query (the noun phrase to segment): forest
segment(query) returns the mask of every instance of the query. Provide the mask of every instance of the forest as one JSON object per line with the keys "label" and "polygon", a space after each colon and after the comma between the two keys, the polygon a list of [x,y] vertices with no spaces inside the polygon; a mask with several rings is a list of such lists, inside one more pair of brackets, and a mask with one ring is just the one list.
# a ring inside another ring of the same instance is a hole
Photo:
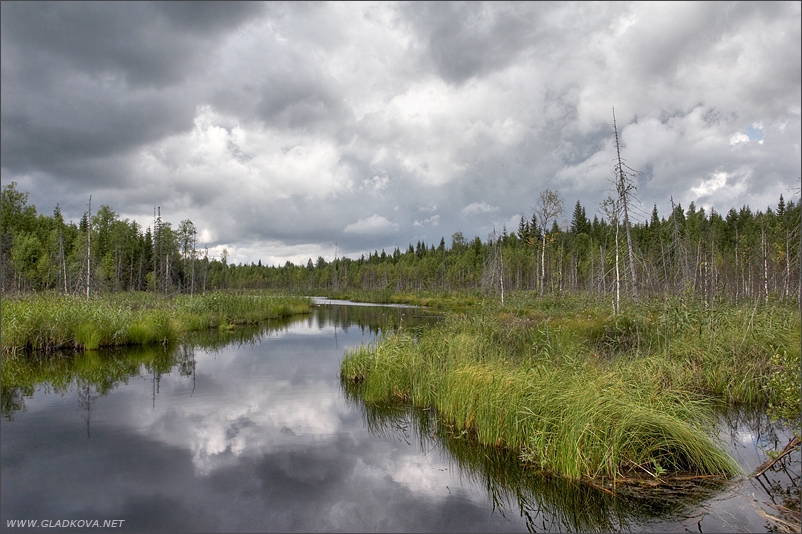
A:
{"label": "forest", "polygon": [[542,191],[530,219],[522,217],[517,229],[503,227],[484,237],[467,238],[460,231],[436,244],[420,242],[388,252],[383,249],[358,258],[309,259],[306,265],[229,264],[225,250],[221,258],[209,258],[208,249],[199,249],[196,226],[188,219],[175,226],[161,218],[160,208],[154,207],[154,218],[148,225],[121,218],[110,206],[102,205],[93,213],[90,200],[79,223],[65,222],[58,204],[51,215],[40,214],[28,201],[29,194],[12,182],[2,188],[2,290],[4,295],[44,290],[86,295],[125,291],[144,291],[167,295],[186,294],[222,289],[278,289],[294,293],[343,292],[360,290],[413,291],[471,290],[498,293],[526,290],[547,294],[582,292],[610,296],[616,304],[620,298],[665,294],[694,296],[703,301],[718,297],[738,302],[800,301],[800,204],[779,195],[777,205],[755,210],[747,205],[723,213],[672,203],[672,213],[661,216],[655,204],[647,221],[630,223],[625,205],[608,198],[597,207],[587,207],[607,215],[590,217],[578,200],[570,214],[563,209],[564,201],[554,190]]}

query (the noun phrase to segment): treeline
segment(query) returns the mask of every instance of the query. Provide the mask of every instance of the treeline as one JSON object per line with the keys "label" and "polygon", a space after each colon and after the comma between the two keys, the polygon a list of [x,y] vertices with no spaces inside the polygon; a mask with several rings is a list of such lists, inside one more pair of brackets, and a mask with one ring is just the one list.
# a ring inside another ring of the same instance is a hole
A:
{"label": "treeline", "polygon": [[709,300],[715,295],[737,300],[800,299],[800,204],[780,198],[776,206],[754,211],[747,205],[724,213],[676,204],[669,216],[660,216],[655,205],[647,222],[627,224],[610,206],[600,206],[608,216],[588,218],[585,207],[577,202],[569,219],[563,219],[562,199],[552,191],[541,193],[541,203],[530,219],[522,218],[517,229],[502,228],[485,238],[466,239],[460,231],[452,235],[450,243],[428,244],[420,241],[404,250],[378,251],[359,258],[309,259],[306,265],[228,264],[225,252],[220,260],[197,248],[197,231],[191,220],[182,221],[175,230],[155,209],[153,224],[145,229],[135,221],[123,220],[107,205],[91,212],[91,198],[79,223],[65,223],[57,205],[51,217],[39,214],[13,182],[2,189],[2,291],[56,290],[71,293],[85,293],[135,290],[169,294],[232,288],[280,289],[293,292],[342,292],[352,290],[481,290],[499,292],[531,289],[544,293],[583,291],[608,295],[686,294]]}
{"label": "treeline", "polygon": [[45,290],[56,290],[67,293],[86,293],[126,291],[151,291],[164,294],[189,293],[219,285],[227,266],[225,257],[220,261],[210,261],[207,251],[197,250],[197,230],[190,220],[181,221],[177,229],[161,218],[160,210],[154,210],[153,225],[145,228],[136,222],[122,219],[109,206],[103,205],[93,214],[90,198],[85,211],[78,224],[65,222],[57,204],[51,217],[37,213],[35,206],[28,204],[28,193],[19,191],[14,182],[2,188],[0,239],[2,254],[2,291],[23,292]]}

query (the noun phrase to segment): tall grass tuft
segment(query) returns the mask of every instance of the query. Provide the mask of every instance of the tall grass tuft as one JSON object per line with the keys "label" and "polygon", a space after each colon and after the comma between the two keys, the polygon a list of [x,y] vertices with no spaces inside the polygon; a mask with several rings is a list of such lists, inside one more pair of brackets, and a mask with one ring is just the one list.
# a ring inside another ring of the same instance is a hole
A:
{"label": "tall grass tuft", "polygon": [[416,337],[404,332],[384,336],[377,343],[348,350],[341,366],[341,378],[357,385],[361,400],[371,403],[402,401],[436,409],[440,418],[462,433],[471,434],[484,444],[515,448],[526,462],[571,478],[643,476],[658,478],[667,472],[724,475],[739,473],[738,465],[712,440],[713,410],[719,404],[752,404],[766,402],[780,386],[770,386],[779,353],[792,363],[799,350],[799,315],[780,308],[741,308],[720,304],[713,314],[703,303],[648,301],[632,305],[619,315],[610,315],[607,304],[591,300],[551,299],[536,300],[513,294],[504,306],[489,302],[464,315],[450,314],[443,324]]}
{"label": "tall grass tuft", "polygon": [[191,297],[183,296],[154,300],[151,294],[129,293],[104,295],[90,299],[54,293],[41,293],[12,298],[4,298],[2,302],[2,352],[6,354],[21,351],[47,351],[62,348],[71,348],[91,350],[105,346],[138,345],[174,342],[187,332],[207,328],[228,327],[241,324],[253,324],[269,319],[309,312],[308,299],[254,291],[235,293],[213,293]]}
{"label": "tall grass tuft", "polygon": [[649,387],[624,381],[613,373],[599,374],[590,368],[555,366],[544,364],[527,368],[512,364],[489,343],[475,342],[468,335],[435,329],[423,337],[417,345],[407,336],[391,336],[375,346],[365,346],[350,350],[343,362],[341,377],[360,383],[360,394],[363,400],[374,403],[399,400],[436,408],[440,417],[485,444],[516,448],[527,462],[570,478],[620,477],[633,472],[655,475],[663,470],[686,471],[708,474],[732,474],[738,472],[737,464],[717,447],[701,427],[710,421],[706,405],[678,392],[649,391]]}

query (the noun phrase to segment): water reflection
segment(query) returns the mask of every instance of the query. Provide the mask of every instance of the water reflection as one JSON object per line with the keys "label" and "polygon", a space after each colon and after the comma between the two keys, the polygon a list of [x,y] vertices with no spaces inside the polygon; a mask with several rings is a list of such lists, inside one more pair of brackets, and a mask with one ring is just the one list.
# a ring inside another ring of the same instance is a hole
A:
{"label": "water reflection", "polygon": [[[744,521],[751,484],[697,486],[664,496],[614,496],[586,484],[574,484],[524,468],[509,451],[484,447],[450,433],[431,411],[407,407],[366,405],[337,376],[345,348],[371,341],[388,330],[422,328],[429,320],[421,309],[359,306],[321,306],[308,315],[225,332],[198,332],[183,345],[144,347],[2,360],[0,524],[12,519],[126,519],[118,532],[341,531],[357,532],[540,531],[699,530],[726,529],[725,515],[739,518],[735,530],[760,530],[767,523],[753,511]],[[746,420],[722,427],[733,429],[731,438],[752,454],[750,431],[769,437],[769,429]],[[759,448],[750,462],[762,463]]]}
{"label": "water reflection", "polygon": [[699,504],[717,493],[726,483],[722,481],[695,483],[658,490],[651,489],[647,492],[626,486],[618,486],[616,495],[587,483],[571,481],[534,470],[523,465],[515,453],[507,449],[482,446],[464,434],[455,432],[447,425],[439,425],[435,411],[396,404],[374,404],[361,401],[358,387],[345,380],[343,386],[349,402],[360,409],[365,426],[376,436],[391,437],[407,442],[418,439],[423,450],[437,450],[446,454],[463,480],[468,480],[485,489],[494,511],[504,516],[514,514],[524,518],[527,529],[532,532],[605,532],[639,530],[646,524],[655,521],[662,522],[684,518]]}
{"label": "water reflection", "polygon": [[488,512],[481,490],[453,481],[441,457],[427,456],[415,447],[373,438],[363,425],[358,411],[344,401],[337,374],[344,348],[371,340],[373,336],[403,321],[405,326],[423,320],[399,315],[409,311],[326,308],[303,318],[220,334],[224,339],[203,332],[187,345],[10,359],[3,364],[2,464],[0,522],[19,519],[73,519],[126,520],[119,532],[210,531],[508,531],[525,529]]}
{"label": "water reflection", "polygon": [[403,322],[407,328],[422,328],[427,322],[427,312],[423,310],[412,312],[409,307],[325,306],[307,315],[272,320],[256,325],[244,325],[229,331],[211,329],[189,333],[184,343],[170,346],[159,345],[113,348],[77,353],[66,351],[47,354],[20,355],[3,359],[2,381],[0,385],[0,407],[2,415],[6,420],[13,420],[15,412],[25,409],[25,398],[33,396],[35,389],[41,393],[65,394],[83,388],[85,396],[87,387],[102,396],[134,377],[151,376],[153,384],[155,401],[162,376],[176,369],[180,376],[191,377],[195,387],[196,349],[213,354],[232,347],[256,347],[268,339],[286,334],[291,330],[297,335],[305,329],[308,334],[331,332],[337,345],[338,333],[347,336],[357,329],[366,342],[385,331],[395,329]]}
{"label": "water reflection", "polygon": [[0,386],[0,395],[2,399],[2,414],[5,420],[13,421],[16,412],[25,410],[25,399],[33,397],[35,393],[64,395],[74,392],[78,393],[80,403],[87,410],[91,410],[91,399],[106,395],[121,384],[127,383],[130,378],[152,375],[156,384],[161,374],[168,373],[175,367],[183,370],[193,366],[188,360],[193,357],[194,351],[191,347],[167,347],[156,345],[152,346],[76,353],[60,352],[53,354],[20,355],[3,358],[2,379]]}
{"label": "water reflection", "polygon": [[[797,448],[759,476],[748,476],[730,494],[737,498],[720,498],[705,505],[702,514],[720,514],[726,510],[733,524],[743,525],[748,524],[767,531],[800,532],[800,503],[802,496],[800,485],[802,478],[802,452]],[[719,414],[720,428],[719,437],[728,443],[730,452],[747,474],[753,473],[769,459],[771,451],[779,451],[795,436],[790,428],[769,418],[764,407],[754,407],[728,410]]]}

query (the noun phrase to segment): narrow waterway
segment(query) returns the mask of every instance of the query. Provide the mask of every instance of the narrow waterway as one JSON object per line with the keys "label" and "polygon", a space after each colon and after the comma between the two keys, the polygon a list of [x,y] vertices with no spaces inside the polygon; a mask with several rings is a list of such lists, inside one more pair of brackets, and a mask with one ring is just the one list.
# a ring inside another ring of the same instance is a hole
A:
{"label": "narrow waterway", "polygon": [[[747,477],[650,496],[615,497],[590,487],[543,476],[521,467],[514,455],[478,446],[438,425],[435,413],[404,407],[365,407],[338,379],[339,366],[346,348],[373,341],[383,328],[415,328],[437,319],[424,309],[327,303],[316,307],[312,314],[227,333],[202,334],[188,345],[97,352],[31,360],[30,364],[4,362],[2,373],[2,421],[0,425],[0,521],[2,532],[427,532],[626,531],[763,532],[774,525],[760,513],[778,513],[766,501],[781,502],[780,487],[798,483],[799,453],[758,481]],[[768,424],[762,414],[730,414],[722,419],[721,436],[747,474],[768,457],[760,447],[787,441],[787,433]]]}

